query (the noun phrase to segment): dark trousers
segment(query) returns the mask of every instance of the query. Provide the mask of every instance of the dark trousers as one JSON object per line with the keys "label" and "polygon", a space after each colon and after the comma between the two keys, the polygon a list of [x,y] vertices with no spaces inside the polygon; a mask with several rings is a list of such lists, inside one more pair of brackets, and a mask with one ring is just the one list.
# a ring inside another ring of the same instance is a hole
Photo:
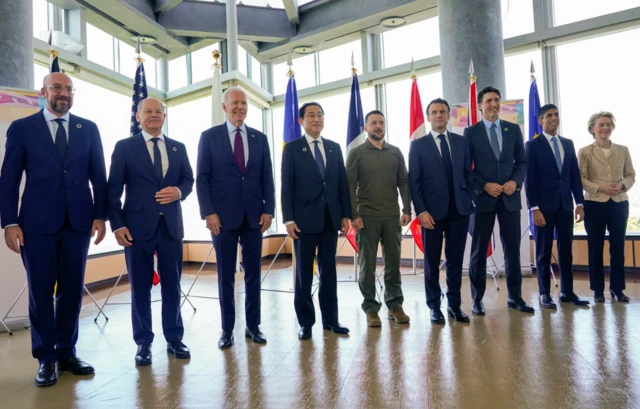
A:
{"label": "dark trousers", "polygon": [[550,294],[551,261],[552,249],[554,239],[554,230],[557,231],[557,247],[558,259],[561,281],[561,292],[565,294],[569,294],[573,293],[572,251],[573,233],[573,210],[559,210],[555,212],[542,212],[546,222],[544,227],[534,226],[536,262],[537,277],[540,294]]}
{"label": "dark trousers", "polygon": [[180,308],[181,293],[180,280],[182,271],[183,253],[183,239],[173,239],[169,233],[164,219],[159,219],[154,236],[148,241],[133,241],[133,247],[125,247],[125,256],[131,288],[133,338],[137,345],[151,344],[155,338],[152,329],[151,293],[154,267],[154,253],[157,253],[157,272],[161,279],[162,315],[162,326],[164,336],[167,342],[176,342],[182,340],[184,331]]}
{"label": "dark trousers", "polygon": [[338,323],[337,282],[336,268],[337,232],[331,222],[331,217],[327,207],[325,211],[325,227],[323,231],[315,234],[302,232],[297,233],[299,238],[294,241],[294,258],[296,278],[294,304],[299,325],[303,327],[311,327],[316,323],[315,310],[312,295],[313,273],[316,247],[318,251],[318,276],[320,281],[318,294],[323,326]]}
{"label": "dark trousers", "polygon": [[505,265],[508,294],[509,298],[516,299],[521,297],[521,285],[522,279],[520,261],[520,243],[521,239],[520,210],[508,211],[504,206],[503,201],[499,199],[496,207],[491,211],[485,212],[475,211],[475,217],[470,258],[470,276],[472,299],[477,300],[482,300],[486,287],[486,266],[487,250],[493,231],[496,215],[500,228],[500,236],[505,257]]}
{"label": "dark trousers", "polygon": [[213,242],[216,253],[216,260],[218,276],[219,298],[222,320],[222,331],[233,331],[235,324],[235,277],[237,257],[237,247],[239,242],[241,246],[244,273],[246,326],[252,328],[261,324],[261,285],[262,235],[259,229],[252,229],[245,214],[243,222],[239,228],[230,230],[221,230],[219,235],[212,234]]}
{"label": "dark trousers", "polygon": [[585,209],[585,228],[587,233],[589,262],[590,288],[595,292],[600,293],[605,292],[603,258],[605,234],[608,229],[609,234],[610,254],[610,291],[621,291],[625,289],[624,250],[627,221],[629,216],[629,201],[615,202],[611,199],[604,203],[586,200],[584,204]]}
{"label": "dark trousers", "polygon": [[[57,359],[65,360],[75,355],[75,347],[78,337],[78,323],[82,302],[85,268],[90,239],[90,231],[77,232],[72,229],[67,219],[61,229],[57,233],[47,235],[24,232],[24,245],[21,250],[21,255],[27,274],[29,293],[29,315],[31,326],[32,354],[40,363],[55,363]],[[57,281],[57,290],[55,298],[55,307],[52,299]]]}
{"label": "dark trousers", "polygon": [[435,220],[435,226],[433,230],[422,228],[422,238],[425,251],[424,255],[425,271],[424,279],[427,303],[430,309],[439,309],[441,305],[441,289],[439,284],[440,262],[444,234],[445,246],[447,297],[449,307],[459,308],[461,304],[461,288],[462,268],[469,220],[469,216],[461,216],[456,209],[455,199],[451,196],[448,212],[445,218],[441,220]]}

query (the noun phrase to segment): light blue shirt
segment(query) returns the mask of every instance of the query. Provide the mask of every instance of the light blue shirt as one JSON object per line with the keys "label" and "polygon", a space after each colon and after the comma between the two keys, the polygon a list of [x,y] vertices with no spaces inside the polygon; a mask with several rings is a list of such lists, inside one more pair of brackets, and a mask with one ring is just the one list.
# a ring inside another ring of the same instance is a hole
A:
{"label": "light blue shirt", "polygon": [[496,125],[496,132],[498,140],[499,148],[500,152],[502,152],[503,142],[502,130],[501,125],[500,119],[498,119],[494,122],[490,122],[489,120],[483,118],[483,122],[486,129],[486,133],[490,144],[491,144],[491,133],[490,129],[493,123],[497,124]]}
{"label": "light blue shirt", "polygon": [[66,132],[67,142],[69,141],[69,122],[70,116],[69,112],[65,113],[62,117],[58,117],[52,113],[46,108],[43,111],[43,115],[52,136],[55,145],[55,137],[59,126],[57,122],[54,121],[59,118],[64,119],[63,126]]}
{"label": "light blue shirt", "polygon": [[[245,166],[247,165],[249,157],[249,149],[248,144],[247,129],[244,123],[240,128],[244,151]],[[235,141],[236,129],[230,122],[226,121],[227,128],[229,133],[229,136],[232,152],[234,151]]]}

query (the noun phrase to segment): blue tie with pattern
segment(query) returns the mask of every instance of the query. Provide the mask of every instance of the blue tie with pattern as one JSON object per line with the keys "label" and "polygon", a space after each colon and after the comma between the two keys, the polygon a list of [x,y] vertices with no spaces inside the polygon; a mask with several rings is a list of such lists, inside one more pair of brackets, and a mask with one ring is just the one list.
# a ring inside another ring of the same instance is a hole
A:
{"label": "blue tie with pattern", "polygon": [[325,165],[321,152],[319,148],[319,141],[315,140],[314,142],[313,140],[314,146],[314,155],[316,164],[321,175],[324,179],[325,173]]}
{"label": "blue tie with pattern", "polygon": [[63,160],[65,158],[67,147],[67,138],[66,131],[63,125],[66,119],[58,118],[54,120],[58,125],[55,137],[55,144]]}
{"label": "blue tie with pattern", "polygon": [[561,173],[562,167],[562,160],[560,151],[558,143],[558,138],[554,136],[554,137],[551,138],[552,144],[553,142],[554,154],[555,158],[557,167],[559,172]]}
{"label": "blue tie with pattern", "polygon": [[154,157],[154,167],[156,174],[161,182],[163,179],[163,171],[162,167],[161,154],[158,145],[159,140],[158,136],[151,139],[154,145],[153,149]]}

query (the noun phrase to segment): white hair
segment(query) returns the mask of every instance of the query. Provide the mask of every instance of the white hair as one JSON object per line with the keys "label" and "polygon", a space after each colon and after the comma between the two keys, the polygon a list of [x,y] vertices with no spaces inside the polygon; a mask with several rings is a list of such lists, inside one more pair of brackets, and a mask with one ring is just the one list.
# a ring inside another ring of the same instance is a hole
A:
{"label": "white hair", "polygon": [[223,102],[225,102],[227,101],[227,97],[231,92],[238,91],[242,93],[245,97],[246,99],[247,95],[246,93],[242,88],[235,86],[234,86],[226,89],[223,94]]}

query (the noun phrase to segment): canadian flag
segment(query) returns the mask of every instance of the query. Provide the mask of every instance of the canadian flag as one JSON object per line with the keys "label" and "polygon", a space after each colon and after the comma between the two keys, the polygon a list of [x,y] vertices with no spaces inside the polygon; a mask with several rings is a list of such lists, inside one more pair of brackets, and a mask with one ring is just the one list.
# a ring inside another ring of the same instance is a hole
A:
{"label": "canadian flag", "polygon": [[[426,129],[424,116],[417,82],[417,78],[414,74],[412,77],[412,85],[410,103],[410,139],[413,141],[418,139],[426,135]],[[422,238],[420,221],[417,214],[409,227],[415,242],[420,250],[424,253],[423,241]]]}
{"label": "canadian flag", "polygon": [[152,282],[154,287],[160,283],[160,278],[157,272],[158,270],[157,266],[158,262],[157,252],[154,252],[154,266],[153,277]]}

